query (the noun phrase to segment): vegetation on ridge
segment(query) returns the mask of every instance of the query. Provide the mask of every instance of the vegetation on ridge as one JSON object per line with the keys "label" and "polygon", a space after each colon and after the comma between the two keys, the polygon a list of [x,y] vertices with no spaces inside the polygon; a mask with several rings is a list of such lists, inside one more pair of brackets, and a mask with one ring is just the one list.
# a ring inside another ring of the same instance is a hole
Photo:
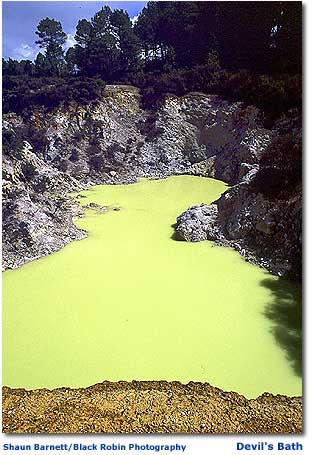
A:
{"label": "vegetation on ridge", "polygon": [[65,52],[63,48],[66,36],[59,21],[49,18],[41,19],[36,32],[38,38],[36,42],[41,49],[34,62],[27,60],[18,61],[10,59],[3,61],[4,89],[4,112],[11,111],[21,112],[25,108],[41,104],[51,108],[65,101],[73,100],[84,103],[96,98],[102,82],[132,84],[141,88],[144,107],[153,107],[169,92],[180,96],[190,91],[200,91],[219,94],[232,99],[254,104],[269,112],[272,117],[301,104],[302,34],[302,2],[163,2],[148,2],[134,25],[125,10],[112,10],[106,5],[89,20],[83,18],[76,24],[75,45]]}

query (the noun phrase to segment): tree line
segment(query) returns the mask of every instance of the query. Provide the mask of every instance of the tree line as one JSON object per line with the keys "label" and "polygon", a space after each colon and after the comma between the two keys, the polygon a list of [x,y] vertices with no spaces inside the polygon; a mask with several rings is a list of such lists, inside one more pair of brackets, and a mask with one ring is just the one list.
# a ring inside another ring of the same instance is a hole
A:
{"label": "tree line", "polygon": [[140,14],[134,25],[127,12],[120,9],[111,10],[109,6],[104,6],[90,20],[80,19],[76,27],[75,44],[65,52],[64,47],[67,36],[58,20],[48,18],[42,19],[38,24],[36,32],[37,37],[36,44],[41,48],[34,62],[27,60],[17,61],[10,58],[3,61],[3,75],[53,77],[79,76],[100,78],[109,83],[119,81],[141,72],[169,72],[170,70],[187,69],[200,65],[207,65],[213,72],[222,68],[231,71],[245,69],[256,72],[273,73],[301,73],[302,63],[302,2],[277,1],[245,2],[149,2]]}

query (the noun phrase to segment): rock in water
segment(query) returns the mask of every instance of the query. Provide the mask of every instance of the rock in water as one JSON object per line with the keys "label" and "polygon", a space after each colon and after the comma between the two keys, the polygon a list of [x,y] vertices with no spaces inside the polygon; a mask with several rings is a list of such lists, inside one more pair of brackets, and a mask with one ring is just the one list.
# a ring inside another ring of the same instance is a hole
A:
{"label": "rock in water", "polygon": [[176,231],[178,239],[195,242],[206,240],[216,239],[218,235],[218,230],[216,226],[216,220],[218,212],[216,204],[206,205],[208,204],[202,204],[199,206],[193,206],[181,214],[177,219]]}

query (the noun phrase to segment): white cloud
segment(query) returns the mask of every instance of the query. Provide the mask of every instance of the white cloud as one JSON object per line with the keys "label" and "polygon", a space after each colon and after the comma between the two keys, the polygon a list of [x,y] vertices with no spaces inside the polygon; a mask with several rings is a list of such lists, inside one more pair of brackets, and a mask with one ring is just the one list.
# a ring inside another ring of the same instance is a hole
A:
{"label": "white cloud", "polygon": [[139,15],[135,16],[132,18],[131,19],[132,24],[133,24],[134,26],[137,21],[139,17]]}
{"label": "white cloud", "polygon": [[21,45],[13,50],[13,58],[17,60],[24,60],[22,59],[34,60],[39,50],[25,43],[22,43]]}
{"label": "white cloud", "polygon": [[[37,47],[35,46],[33,47],[25,43],[22,43],[22,44],[15,48],[12,53],[12,58],[19,61],[21,60],[25,60],[26,59],[34,61],[39,51]],[[74,39],[74,34],[69,33],[68,35],[67,33],[67,38],[65,43],[63,47],[65,51],[69,48],[74,46],[76,43]]]}
{"label": "white cloud", "polygon": [[64,49],[66,50],[71,47],[73,47],[76,43],[75,39],[74,38],[74,34],[73,36],[70,32],[68,35],[67,33],[67,37],[66,41],[64,45]]}

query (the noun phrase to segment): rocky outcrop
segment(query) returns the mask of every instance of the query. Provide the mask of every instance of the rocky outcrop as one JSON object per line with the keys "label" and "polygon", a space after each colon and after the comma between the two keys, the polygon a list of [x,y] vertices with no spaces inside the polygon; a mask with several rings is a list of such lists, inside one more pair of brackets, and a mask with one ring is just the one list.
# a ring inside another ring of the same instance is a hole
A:
{"label": "rocky outcrop", "polygon": [[241,162],[237,183],[231,187],[216,201],[211,204],[191,207],[177,218],[176,231],[177,238],[189,241],[213,240],[218,244],[232,247],[242,254],[246,260],[266,268],[272,273],[292,279],[301,280],[302,272],[302,172],[301,168],[302,152],[302,128],[301,115],[298,110],[290,110],[275,122],[271,134],[271,142],[267,145],[258,141],[251,145],[253,149],[257,144],[257,154],[264,152],[262,160],[255,163],[249,162]]}
{"label": "rocky outcrop", "polygon": [[62,107],[51,110],[38,109],[29,116],[5,115],[3,120],[4,134],[3,164],[4,172],[4,214],[3,218],[4,242],[4,268],[14,267],[58,249],[71,240],[81,238],[86,235],[72,224],[71,215],[78,209],[66,194],[72,190],[102,183],[133,183],[139,177],[162,178],[170,175],[183,173],[213,177],[233,184],[244,178],[258,163],[260,155],[270,140],[272,133],[262,127],[262,113],[256,108],[239,103],[229,103],[216,96],[194,93],[182,97],[168,96],[159,110],[155,112],[143,110],[140,106],[140,96],[137,88],[126,86],[107,86],[104,98],[84,106],[73,103],[66,108]]}
{"label": "rocky outcrop", "polygon": [[201,204],[200,206],[193,206],[181,214],[177,219],[176,231],[178,239],[195,242],[206,240],[213,240],[219,237],[219,230],[216,222],[218,213],[217,205],[213,204],[209,205],[205,204]]}
{"label": "rocky outcrop", "polygon": [[2,405],[3,409],[2,428],[3,433],[213,433],[276,433],[302,433],[302,399],[298,397],[289,397],[265,393],[255,399],[248,399],[234,392],[225,392],[211,385],[192,382],[185,384],[177,382],[155,381],[110,382],[106,381],[83,389],[64,388],[52,390],[44,389],[37,390],[13,389],[3,386]]}
{"label": "rocky outcrop", "polygon": [[27,262],[58,250],[71,241],[81,239],[86,236],[85,232],[79,229],[73,224],[72,217],[80,212],[79,206],[66,194],[79,188],[79,184],[71,177],[54,169],[48,165],[34,153],[30,144],[24,141],[18,149],[3,155],[3,268],[15,268]]}
{"label": "rocky outcrop", "polygon": [[[190,241],[212,240],[221,245],[234,247],[248,261],[266,268],[274,274],[295,279],[300,279],[302,217],[302,209],[301,188],[297,188],[294,194],[287,200],[272,200],[259,193],[254,193],[249,178],[227,190],[214,204],[191,207],[177,218],[176,234],[179,239]],[[255,174],[251,174],[252,179]]]}

